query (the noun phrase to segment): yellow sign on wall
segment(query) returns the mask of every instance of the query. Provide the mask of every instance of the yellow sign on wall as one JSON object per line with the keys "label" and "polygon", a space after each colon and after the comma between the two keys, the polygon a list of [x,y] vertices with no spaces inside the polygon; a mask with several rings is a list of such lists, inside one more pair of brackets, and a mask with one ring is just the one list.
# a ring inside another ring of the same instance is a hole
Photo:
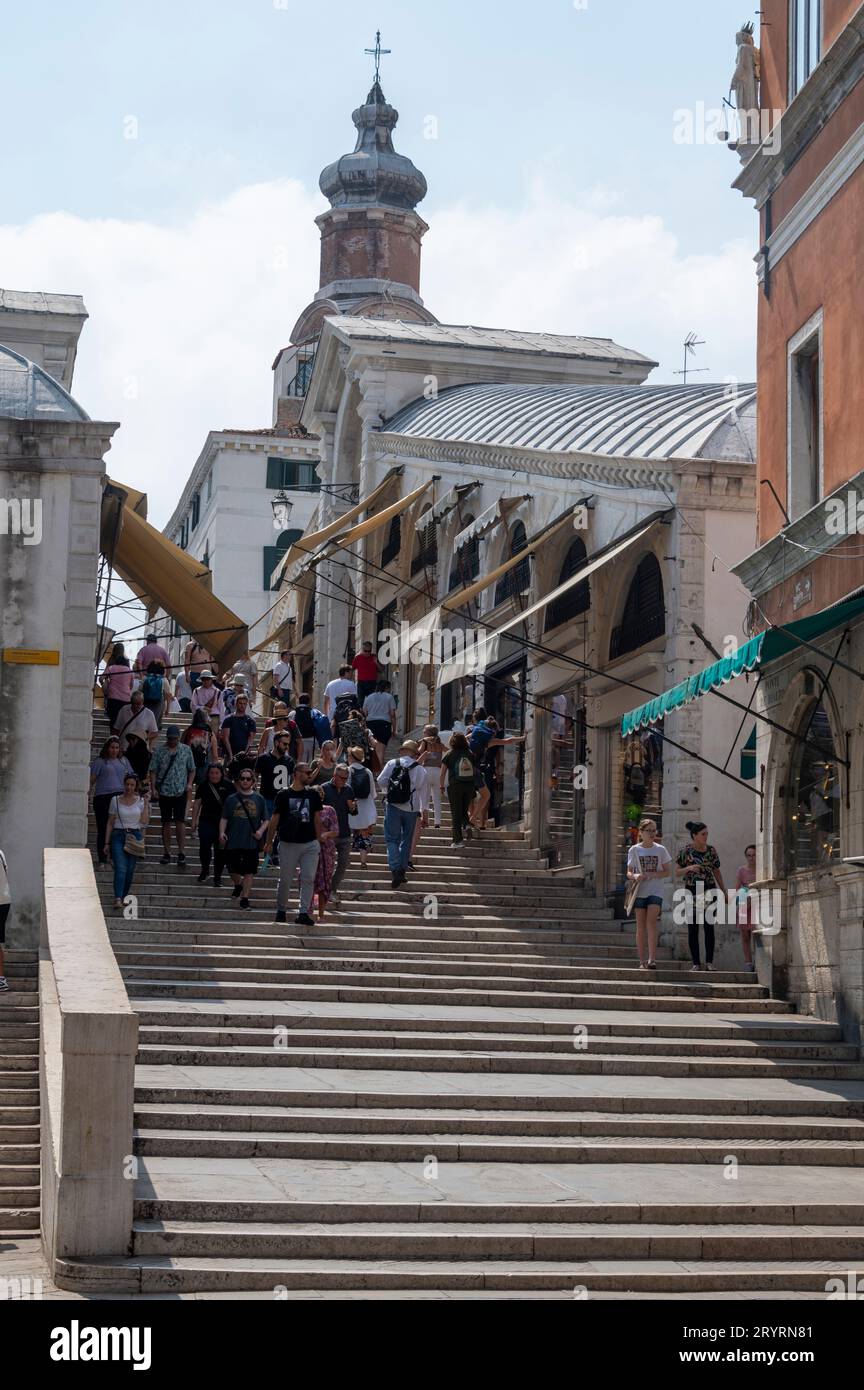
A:
{"label": "yellow sign on wall", "polygon": [[59,665],[61,653],[57,650],[37,649],[27,649],[5,648],[2,653],[3,661],[10,664]]}

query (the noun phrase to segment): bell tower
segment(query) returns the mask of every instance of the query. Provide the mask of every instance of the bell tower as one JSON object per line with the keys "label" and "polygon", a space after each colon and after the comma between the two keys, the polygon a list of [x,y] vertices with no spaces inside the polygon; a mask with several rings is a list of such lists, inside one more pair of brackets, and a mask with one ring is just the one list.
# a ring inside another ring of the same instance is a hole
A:
{"label": "bell tower", "polygon": [[380,82],[380,58],[390,51],[381,48],[379,31],[374,49],[365,50],[375,58],[374,80],[364,102],[353,111],[352,118],[357,134],[354,150],[326,166],[318,182],[331,207],[316,219],[321,237],[319,290],[294,327],[292,342],[298,343],[317,336],[325,315],[346,314],[435,322],[419,295],[421,243],[428,226],[415,210],[428,191],[425,177],[409,158],[396,152],[392,139],[399,112],[386,101]]}

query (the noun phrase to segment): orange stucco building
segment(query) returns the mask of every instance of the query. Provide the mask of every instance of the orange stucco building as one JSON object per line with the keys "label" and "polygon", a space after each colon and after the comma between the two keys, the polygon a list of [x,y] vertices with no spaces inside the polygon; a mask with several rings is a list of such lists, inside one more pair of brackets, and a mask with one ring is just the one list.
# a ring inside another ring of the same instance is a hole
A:
{"label": "orange stucco building", "polygon": [[751,593],[750,630],[754,637],[782,628],[794,641],[783,659],[749,667],[756,681],[757,760],[762,792],[760,879],[783,894],[782,929],[764,941],[763,967],[776,987],[787,990],[805,1010],[840,1021],[850,1036],[860,1038],[864,1016],[864,864],[853,862],[864,855],[864,710],[864,6],[855,0],[764,0],[758,45],[759,103],[766,139],[758,146],[742,144],[736,189],[754,200],[760,221],[758,272],[758,549],[734,569]]}

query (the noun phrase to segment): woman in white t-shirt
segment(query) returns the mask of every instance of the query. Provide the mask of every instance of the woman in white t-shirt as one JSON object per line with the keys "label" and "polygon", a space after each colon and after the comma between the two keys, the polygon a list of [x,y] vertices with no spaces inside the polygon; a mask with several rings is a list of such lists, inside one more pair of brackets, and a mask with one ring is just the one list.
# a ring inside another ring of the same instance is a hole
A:
{"label": "woman in white t-shirt", "polygon": [[629,884],[638,883],[635,905],[637,947],[641,969],[656,969],[656,957],[659,919],[663,904],[664,881],[668,876],[672,857],[667,849],[655,839],[657,832],[657,823],[646,817],[639,824],[639,842],[629,849],[627,861],[627,878]]}

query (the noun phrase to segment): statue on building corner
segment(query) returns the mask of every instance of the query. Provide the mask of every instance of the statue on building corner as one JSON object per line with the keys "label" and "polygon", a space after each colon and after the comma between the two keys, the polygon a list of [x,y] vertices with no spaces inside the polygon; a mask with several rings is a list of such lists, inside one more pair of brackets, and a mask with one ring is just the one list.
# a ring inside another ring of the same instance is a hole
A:
{"label": "statue on building corner", "polygon": [[761,56],[759,48],[755,46],[753,22],[749,21],[742,25],[736,35],[737,53],[736,67],[732,78],[731,89],[734,94],[739,127],[738,140],[731,148],[755,147],[760,143],[760,119],[759,86],[761,74]]}

